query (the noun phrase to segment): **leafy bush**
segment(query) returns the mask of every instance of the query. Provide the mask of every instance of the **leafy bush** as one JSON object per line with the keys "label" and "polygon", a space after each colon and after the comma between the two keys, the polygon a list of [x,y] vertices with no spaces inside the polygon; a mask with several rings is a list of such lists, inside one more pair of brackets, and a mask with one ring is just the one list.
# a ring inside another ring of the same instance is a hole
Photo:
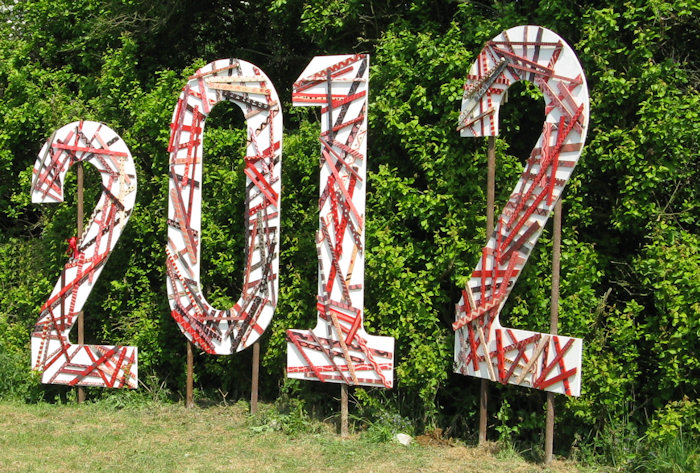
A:
{"label": "leafy bush", "polygon": [[[101,120],[120,132],[135,156],[140,192],[132,218],[85,308],[88,341],[138,345],[140,372],[147,373],[148,399],[177,399],[184,390],[185,341],[170,317],[165,287],[164,260],[169,122],[179,90],[196,67],[219,57],[237,56],[258,64],[275,82],[285,110],[280,295],[276,316],[262,340],[261,394],[270,399],[286,393],[313,412],[328,412],[337,387],[285,380],[286,328],[311,328],[315,324],[316,260],[313,236],[317,226],[319,127],[316,110],[291,107],[290,86],[313,55],[363,51],[371,54],[367,196],[365,329],[370,333],[396,337],[396,382],[393,391],[356,389],[358,415],[381,432],[391,431],[393,418],[409,421],[416,430],[442,425],[452,434],[475,439],[480,381],[451,373],[454,306],[485,241],[485,140],[462,140],[455,129],[466,71],[485,42],[504,29],[520,24],[540,24],[557,32],[575,48],[585,70],[592,102],[587,146],[565,193],[560,318],[560,333],[584,338],[583,394],[579,399],[557,397],[557,449],[575,448],[623,466],[639,453],[628,443],[646,431],[647,441],[667,445],[683,433],[682,449],[694,458],[700,390],[700,294],[698,177],[700,124],[699,63],[695,52],[700,5],[688,0],[582,2],[525,0],[516,2],[365,1],[319,3],[293,0],[243,2],[205,10],[189,2],[147,5],[107,0],[5,2],[0,11],[0,333],[0,399],[51,400],[72,395],[67,389],[41,386],[28,369],[30,332],[62,265],[66,239],[74,234],[75,173],[68,172],[65,205],[36,207],[29,202],[31,168],[42,142],[59,126],[80,118]],[[243,232],[236,226],[241,204],[234,195],[241,182],[242,117],[236,109],[218,108],[208,127],[205,146],[204,279],[207,297],[223,306],[237,299]],[[505,203],[541,124],[541,100],[529,86],[513,86],[502,112],[502,136],[497,139],[497,203]],[[547,228],[501,315],[504,325],[547,332],[551,242]],[[533,444],[541,441],[543,393],[504,385],[490,389],[491,438],[498,435]],[[216,357],[196,354],[195,378],[200,396],[247,398],[250,354]],[[280,415],[291,431],[307,428],[299,403]],[[93,390],[89,396],[122,406],[139,396]],[[86,208],[100,190],[87,172]]]}
{"label": "leafy bush", "polygon": [[696,400],[691,400],[686,397],[679,401],[674,401],[670,402],[662,409],[657,410],[646,431],[645,436],[652,441],[666,442],[684,436],[690,441],[700,441],[700,403]]}
{"label": "leafy bush", "polygon": [[309,417],[304,408],[304,402],[300,400],[288,398],[285,396],[280,396],[272,406],[262,406],[259,412],[249,417],[248,423],[251,430],[255,432],[281,431],[292,437],[302,434],[309,433],[318,433],[325,428],[322,423]]}
{"label": "leafy bush", "polygon": [[40,376],[35,372],[31,371],[26,355],[23,353],[14,353],[0,349],[0,399],[5,399],[33,403],[40,401],[44,398],[44,390],[40,383]]}

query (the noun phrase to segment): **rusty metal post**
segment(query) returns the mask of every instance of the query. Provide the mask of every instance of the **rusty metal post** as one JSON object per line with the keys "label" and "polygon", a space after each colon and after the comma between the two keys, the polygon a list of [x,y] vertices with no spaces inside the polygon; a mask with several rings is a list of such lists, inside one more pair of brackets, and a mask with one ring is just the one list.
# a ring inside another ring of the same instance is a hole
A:
{"label": "rusty metal post", "polygon": [[[80,245],[80,241],[83,231],[84,207],[83,209],[84,199],[84,175],[82,163],[77,163],[77,237],[78,245]],[[80,345],[84,344],[84,314],[82,310],[78,313],[77,322],[78,329],[77,340],[78,344]],[[85,392],[83,387],[77,387],[77,397],[78,403],[83,403],[85,400]]]}
{"label": "rusty metal post", "polygon": [[194,408],[193,395],[193,356],[192,343],[187,339],[187,365],[186,388],[186,408]]}
{"label": "rusty metal post", "polygon": [[[487,213],[486,234],[487,242],[494,230],[495,183],[495,136],[489,136],[488,141],[487,157],[488,161],[487,178]],[[479,429],[479,445],[483,445],[487,440],[488,410],[488,386],[489,380],[482,379],[480,389],[480,406]]]}
{"label": "rusty metal post", "polygon": [[259,365],[260,349],[259,342],[256,341],[253,345],[252,369],[251,390],[251,399],[250,410],[251,414],[255,414],[257,411],[258,396],[259,376]]}
{"label": "rusty metal post", "polygon": [[348,419],[349,415],[348,404],[348,397],[349,399],[348,391],[349,389],[347,384],[343,383],[341,386],[341,418],[340,433],[342,438],[348,438]]}
{"label": "rusty metal post", "polygon": [[[551,296],[550,319],[550,333],[556,336],[558,329],[558,318],[559,296],[561,245],[562,209],[562,197],[556,203],[553,216],[552,257],[552,277]],[[545,464],[551,464],[553,457],[553,441],[555,416],[554,407],[554,394],[550,392],[547,393],[546,410],[545,451]]]}

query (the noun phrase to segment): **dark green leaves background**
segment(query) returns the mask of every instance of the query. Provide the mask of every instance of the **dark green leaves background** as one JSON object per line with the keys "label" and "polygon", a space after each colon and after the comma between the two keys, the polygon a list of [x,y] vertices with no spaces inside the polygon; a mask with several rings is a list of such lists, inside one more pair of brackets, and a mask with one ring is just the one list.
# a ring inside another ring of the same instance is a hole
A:
{"label": "dark green leaves background", "polygon": [[[466,71],[486,40],[517,24],[538,24],[556,31],[574,47],[587,75],[591,98],[591,117],[587,146],[565,193],[560,333],[584,338],[583,394],[579,399],[557,397],[559,446],[593,444],[606,430],[625,420],[653,437],[682,426],[697,435],[698,394],[700,387],[700,268],[698,226],[699,71],[695,42],[700,35],[697,1],[493,1],[283,0],[246,2],[175,0],[143,3],[132,0],[7,0],[0,3],[0,357],[0,397],[33,400],[66,396],[64,388],[40,386],[29,370],[29,333],[63,263],[64,240],[75,233],[75,173],[69,173],[65,204],[40,206],[29,203],[30,171],[43,141],[59,126],[79,118],[103,121],[123,136],[135,157],[140,191],[131,220],[86,307],[88,341],[138,345],[141,378],[146,392],[165,391],[177,400],[184,389],[185,340],[170,318],[165,291],[164,259],[169,121],[180,89],[191,71],[216,58],[239,57],[259,65],[274,81],[285,110],[280,296],[276,315],[262,342],[262,395],[271,400],[282,394],[300,397],[318,412],[334,411],[336,386],[286,381],[284,330],[315,325],[316,260],[313,237],[317,224],[319,110],[291,108],[291,85],[314,55],[365,52],[371,54],[369,168],[367,193],[366,328],[370,333],[396,337],[396,382],[393,391],[354,389],[357,411],[371,417],[381,410],[399,413],[419,427],[440,426],[469,439],[477,429],[478,380],[452,374],[454,306],[485,242],[486,140],[461,140],[455,129]],[[211,303],[224,307],[237,299],[241,281],[243,115],[234,107],[221,107],[206,122],[203,226],[204,288]],[[502,136],[497,140],[497,203],[503,206],[541,127],[542,101],[534,87],[515,85],[503,110]],[[501,317],[506,326],[548,331],[551,242],[547,228]],[[542,434],[544,393],[511,386],[491,388],[492,429],[533,440]],[[246,398],[249,389],[250,353],[226,357],[196,355],[196,384],[200,397]],[[97,200],[96,177],[87,172],[86,209]],[[91,389],[92,399],[114,394]]]}

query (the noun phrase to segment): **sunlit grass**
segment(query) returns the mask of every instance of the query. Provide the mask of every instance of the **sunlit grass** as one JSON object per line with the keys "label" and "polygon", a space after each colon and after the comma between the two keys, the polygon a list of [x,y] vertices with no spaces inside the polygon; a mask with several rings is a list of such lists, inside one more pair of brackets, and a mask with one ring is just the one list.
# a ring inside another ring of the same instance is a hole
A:
{"label": "sunlit grass", "polygon": [[261,405],[262,414],[251,418],[245,404],[187,409],[180,405],[160,405],[117,409],[99,404],[73,405],[31,405],[0,403],[0,472],[74,473],[83,471],[98,472],[306,472],[466,472],[520,473],[535,472],[579,472],[585,470],[572,463],[557,462],[550,468],[527,462],[516,454],[504,456],[496,454],[493,448],[476,448],[453,442],[439,445],[414,443],[407,447],[394,442],[374,442],[366,434],[358,433],[343,441],[335,432],[333,426],[306,418],[302,421],[264,413],[271,406]]}

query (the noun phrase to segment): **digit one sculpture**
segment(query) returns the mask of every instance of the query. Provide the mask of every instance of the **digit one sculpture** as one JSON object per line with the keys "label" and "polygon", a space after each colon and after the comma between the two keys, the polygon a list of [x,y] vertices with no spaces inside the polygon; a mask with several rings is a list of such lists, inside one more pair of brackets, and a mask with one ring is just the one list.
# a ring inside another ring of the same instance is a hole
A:
{"label": "digit one sculpture", "polygon": [[392,387],[394,338],[368,335],[363,327],[364,265],[364,225],[365,221],[367,102],[369,71],[369,57],[363,54],[335,56],[316,56],[294,84],[293,101],[296,106],[321,105],[321,165],[319,209],[319,228],[316,238],[318,261],[317,326],[312,330],[287,330],[288,377],[356,385]]}

